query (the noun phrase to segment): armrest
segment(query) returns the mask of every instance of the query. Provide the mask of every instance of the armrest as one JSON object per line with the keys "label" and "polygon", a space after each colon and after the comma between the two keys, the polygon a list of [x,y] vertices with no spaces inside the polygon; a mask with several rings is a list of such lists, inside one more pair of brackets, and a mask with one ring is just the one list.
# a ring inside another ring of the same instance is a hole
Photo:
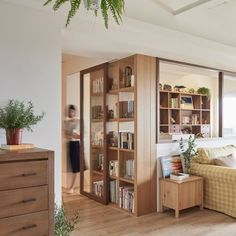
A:
{"label": "armrest", "polygon": [[227,167],[218,166],[214,165],[210,165],[193,163],[191,166],[190,173],[196,175],[201,176],[207,179],[216,180],[220,182],[230,182],[236,185],[236,169]]}

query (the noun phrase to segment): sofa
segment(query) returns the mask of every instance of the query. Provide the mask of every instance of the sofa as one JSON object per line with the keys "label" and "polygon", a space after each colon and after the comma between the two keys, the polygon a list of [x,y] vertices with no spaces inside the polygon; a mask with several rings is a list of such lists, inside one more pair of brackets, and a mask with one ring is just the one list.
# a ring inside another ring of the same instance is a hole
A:
{"label": "sofa", "polygon": [[[193,159],[191,164],[190,173],[194,175],[202,176],[204,179],[204,207],[210,209],[215,210],[236,218],[236,154],[236,147],[232,145],[227,146],[218,148],[198,148],[198,156]],[[220,162],[220,166],[216,165]]]}

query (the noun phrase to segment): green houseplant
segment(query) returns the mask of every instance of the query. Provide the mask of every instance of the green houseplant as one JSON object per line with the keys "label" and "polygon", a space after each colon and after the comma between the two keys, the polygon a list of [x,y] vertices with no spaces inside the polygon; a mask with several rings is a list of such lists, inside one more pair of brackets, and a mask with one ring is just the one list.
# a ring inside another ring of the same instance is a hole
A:
{"label": "green houseplant", "polygon": [[209,98],[211,94],[210,93],[210,89],[205,87],[200,87],[197,91],[198,94],[204,94],[208,96]]}
{"label": "green houseplant", "polygon": [[67,217],[65,209],[63,205],[60,207],[56,205],[55,206],[55,236],[70,236],[71,234],[74,230],[79,218],[78,211],[75,211],[74,216],[70,219]]}
{"label": "green houseplant", "polygon": [[34,106],[32,102],[30,101],[26,103],[25,102],[21,102],[17,100],[9,100],[6,106],[0,107],[0,129],[5,129],[6,133],[6,137],[7,145],[17,145],[21,144],[22,138],[22,130],[25,129],[29,131],[33,131],[31,127],[41,121],[45,114],[45,113],[40,114],[42,115],[35,115],[34,112]]}
{"label": "green houseplant", "polygon": [[[122,16],[124,12],[124,0],[84,0],[84,7],[88,10],[93,10],[95,15],[96,16],[97,16],[99,11],[101,11],[102,16],[104,20],[105,26],[107,28],[108,28],[108,24],[109,16],[110,13],[115,20],[119,26],[122,21]],[[44,4],[44,6],[50,4],[48,3],[53,3],[53,10],[56,11],[64,5],[68,3],[70,4],[70,9],[67,16],[66,26],[68,26],[69,25],[71,20],[76,14],[79,10],[82,0],[46,0]]]}
{"label": "green houseplant", "polygon": [[193,138],[190,134],[187,144],[187,146],[185,146],[182,137],[180,141],[181,158],[182,162],[183,170],[184,173],[189,173],[190,168],[191,166],[191,162],[192,158],[198,154],[196,147],[195,138]]}

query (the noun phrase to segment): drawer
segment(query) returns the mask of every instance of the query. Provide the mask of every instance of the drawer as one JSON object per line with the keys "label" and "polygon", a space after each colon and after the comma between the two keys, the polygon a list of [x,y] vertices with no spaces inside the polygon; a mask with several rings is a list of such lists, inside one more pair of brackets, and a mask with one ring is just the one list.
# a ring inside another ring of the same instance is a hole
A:
{"label": "drawer", "polygon": [[40,187],[36,187],[26,188],[14,190],[0,191],[0,219],[6,217],[19,215],[23,214],[32,213],[37,211],[48,210],[48,186],[42,186]]}
{"label": "drawer", "polygon": [[0,219],[0,236],[47,236],[48,234],[48,211],[45,211],[41,212],[30,214],[19,216],[14,217],[10,217],[6,219]]}
{"label": "drawer", "polygon": [[47,184],[48,180],[48,162],[47,160],[43,160],[41,161],[27,161],[23,162],[5,163],[0,164],[0,190],[4,190],[20,188],[24,187],[37,186],[43,185]]}

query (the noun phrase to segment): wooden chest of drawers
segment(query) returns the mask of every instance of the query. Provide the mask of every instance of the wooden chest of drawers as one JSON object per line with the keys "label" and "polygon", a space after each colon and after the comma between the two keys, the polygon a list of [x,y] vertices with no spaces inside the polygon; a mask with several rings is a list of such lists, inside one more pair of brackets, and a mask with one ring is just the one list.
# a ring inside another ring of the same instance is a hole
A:
{"label": "wooden chest of drawers", "polygon": [[15,151],[0,150],[0,236],[54,236],[54,153],[55,152],[37,148],[32,149]]}

